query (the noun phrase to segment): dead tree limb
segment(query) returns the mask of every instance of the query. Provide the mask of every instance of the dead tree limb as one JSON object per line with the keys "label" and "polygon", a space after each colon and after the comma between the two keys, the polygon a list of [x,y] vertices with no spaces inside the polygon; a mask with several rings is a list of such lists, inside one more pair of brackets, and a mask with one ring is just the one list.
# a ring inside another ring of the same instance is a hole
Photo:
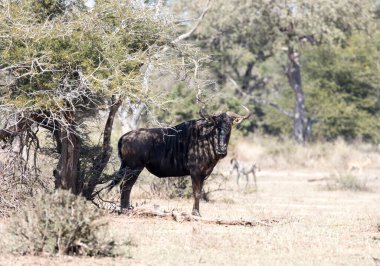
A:
{"label": "dead tree limb", "polygon": [[8,127],[0,130],[0,140],[6,142],[12,141],[14,137],[23,132],[29,127],[30,127],[31,122],[28,118],[24,117],[23,117],[16,121],[14,125]]}
{"label": "dead tree limb", "polygon": [[167,212],[160,210],[156,210],[144,208],[139,207],[132,210],[127,213],[128,217],[135,218],[161,218],[167,220],[172,220],[178,222],[199,222],[207,224],[225,225],[238,226],[246,226],[250,227],[259,226],[265,226],[269,227],[279,223],[279,221],[274,219],[252,220],[241,219],[235,220],[213,219],[209,219],[189,214],[188,213],[175,211]]}
{"label": "dead tree limb", "polygon": [[119,98],[117,101],[113,100],[109,110],[107,121],[106,120],[103,136],[103,140],[101,153],[95,158],[92,166],[89,172],[89,179],[87,184],[84,184],[84,187],[82,191],[82,195],[88,199],[93,199],[93,195],[96,185],[102,182],[102,177],[101,175],[109,160],[111,156],[112,152],[112,147],[110,143],[111,141],[112,129],[115,116],[118,110],[122,103],[122,102]]}
{"label": "dead tree limb", "polygon": [[211,7],[210,0],[208,0],[208,1],[205,8],[202,12],[200,16],[197,20],[194,26],[187,32],[179,36],[174,40],[173,39],[172,43],[175,44],[181,41],[190,37],[195,31],[199,26],[207,12],[210,8]]}

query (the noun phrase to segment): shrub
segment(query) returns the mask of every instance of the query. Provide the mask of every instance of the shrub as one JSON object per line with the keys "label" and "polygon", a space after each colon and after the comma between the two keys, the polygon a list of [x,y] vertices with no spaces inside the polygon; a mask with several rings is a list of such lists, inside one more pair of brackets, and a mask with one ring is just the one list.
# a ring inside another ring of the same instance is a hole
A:
{"label": "shrub", "polygon": [[340,175],[337,180],[339,185],[340,185],[340,188],[344,190],[349,190],[358,191],[367,190],[366,184],[365,180],[361,179],[354,175],[350,173],[347,174],[341,175]]}
{"label": "shrub", "polygon": [[22,208],[15,214],[9,229],[11,235],[15,236],[15,245],[11,248],[21,254],[30,254],[34,255],[45,254],[53,255],[56,254],[77,255],[100,256],[114,256],[116,244],[115,241],[106,236],[108,225],[106,222],[100,220],[100,211],[92,207],[82,198],[74,195],[67,191],[57,191],[52,194],[38,194],[33,198]]}
{"label": "shrub", "polygon": [[0,149],[0,217],[9,217],[12,213],[20,208],[26,201],[30,197],[40,191],[54,191],[54,184],[51,180],[51,175],[48,176],[40,172],[36,165],[37,164],[42,165],[47,174],[52,172],[51,165],[52,159],[41,153],[36,160],[37,161],[28,160],[21,155],[25,152],[12,151],[11,147],[7,147]]}
{"label": "shrub", "polygon": [[368,190],[366,183],[366,180],[350,173],[344,173],[336,172],[335,174],[330,176],[329,180],[331,180],[332,181],[327,183],[327,188],[330,190],[343,190],[360,191],[364,191]]}

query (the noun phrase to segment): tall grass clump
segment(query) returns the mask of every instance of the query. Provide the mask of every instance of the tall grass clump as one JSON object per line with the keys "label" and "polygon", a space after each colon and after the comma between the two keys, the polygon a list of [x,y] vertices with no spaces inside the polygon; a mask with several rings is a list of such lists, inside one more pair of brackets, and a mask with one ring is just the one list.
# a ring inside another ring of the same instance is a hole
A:
{"label": "tall grass clump", "polygon": [[82,198],[74,195],[67,191],[62,190],[51,194],[42,193],[35,196],[13,216],[8,230],[14,241],[13,241],[11,249],[20,254],[26,254],[39,255],[43,254],[52,255],[76,255],[99,256],[113,256],[117,255],[115,249],[117,245],[115,241],[107,236],[108,232],[108,224],[100,219],[101,215],[100,211],[93,207]]}
{"label": "tall grass clump", "polygon": [[338,181],[338,183],[341,189],[344,190],[360,191],[364,191],[368,190],[367,186],[366,185],[366,180],[361,179],[354,175],[350,173],[347,174],[339,176]]}
{"label": "tall grass clump", "polygon": [[330,175],[330,178],[328,178],[327,187],[328,190],[340,190],[361,191],[366,191],[370,189],[367,186],[366,178],[363,178],[356,175],[352,173],[342,172],[337,172],[337,170],[334,174]]}

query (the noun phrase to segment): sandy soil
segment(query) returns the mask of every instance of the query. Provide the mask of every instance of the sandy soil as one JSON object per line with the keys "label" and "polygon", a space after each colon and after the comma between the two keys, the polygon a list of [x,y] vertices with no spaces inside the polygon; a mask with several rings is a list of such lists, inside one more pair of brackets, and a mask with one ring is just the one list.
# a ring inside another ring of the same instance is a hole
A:
{"label": "sandy soil", "polygon": [[[251,183],[248,187],[238,187],[233,179],[227,182],[225,191],[221,191],[211,195],[212,202],[201,202],[201,212],[204,218],[240,219],[239,218],[260,220],[274,219],[280,222],[268,226],[256,226],[252,227],[215,225],[198,222],[178,222],[156,218],[128,218],[124,215],[109,214],[107,218],[110,222],[111,232],[118,240],[132,239],[134,244],[129,250],[131,257],[105,258],[41,257],[26,256],[0,255],[0,265],[374,265],[374,258],[380,258],[380,182],[376,172],[368,173],[367,191],[355,191],[329,190],[326,181],[308,182],[309,179],[326,177],[326,173],[318,173],[306,171],[259,172],[258,176],[258,188],[257,192]],[[159,205],[160,209],[187,211],[191,210],[192,200],[180,199],[145,199],[137,188],[132,195],[135,203],[144,203],[148,206]],[[6,220],[0,220],[0,233],[5,232]]]}

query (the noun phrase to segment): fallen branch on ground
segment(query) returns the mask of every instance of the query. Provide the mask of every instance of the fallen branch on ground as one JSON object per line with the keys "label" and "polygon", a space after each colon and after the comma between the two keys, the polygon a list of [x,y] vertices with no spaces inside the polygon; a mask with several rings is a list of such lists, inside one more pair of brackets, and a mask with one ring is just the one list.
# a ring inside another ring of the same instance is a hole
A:
{"label": "fallen branch on ground", "polygon": [[309,182],[314,182],[325,181],[332,180],[336,180],[336,178],[328,177],[324,177],[322,178],[314,178],[306,180]]}
{"label": "fallen branch on ground", "polygon": [[238,219],[240,220],[226,220],[218,218],[216,219],[209,219],[192,215],[184,212],[180,212],[175,210],[171,211],[166,211],[143,208],[139,207],[134,209],[127,212],[128,217],[139,218],[151,218],[155,217],[162,218],[168,220],[173,220],[179,222],[201,222],[206,224],[229,225],[246,226],[250,227],[257,226],[265,226],[269,227],[279,223],[279,221],[274,219],[252,220]]}

